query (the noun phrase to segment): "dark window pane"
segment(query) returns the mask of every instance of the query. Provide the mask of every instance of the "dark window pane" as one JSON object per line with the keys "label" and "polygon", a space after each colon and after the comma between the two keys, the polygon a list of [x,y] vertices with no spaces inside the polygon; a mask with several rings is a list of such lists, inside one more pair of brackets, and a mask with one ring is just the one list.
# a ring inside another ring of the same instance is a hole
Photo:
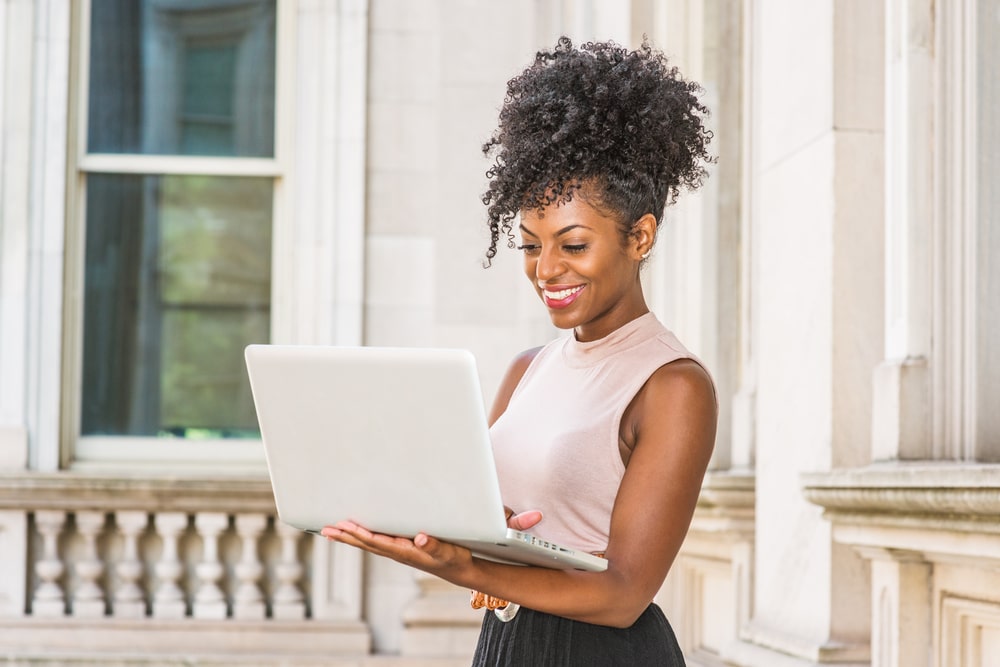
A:
{"label": "dark window pane", "polygon": [[271,157],[274,150],[275,1],[267,0],[92,0],[89,88],[88,152],[105,153]]}
{"label": "dark window pane", "polygon": [[243,362],[243,349],[247,344],[269,340],[272,180],[261,178],[95,174],[88,176],[82,412],[83,435],[157,435],[256,436],[256,421]]}

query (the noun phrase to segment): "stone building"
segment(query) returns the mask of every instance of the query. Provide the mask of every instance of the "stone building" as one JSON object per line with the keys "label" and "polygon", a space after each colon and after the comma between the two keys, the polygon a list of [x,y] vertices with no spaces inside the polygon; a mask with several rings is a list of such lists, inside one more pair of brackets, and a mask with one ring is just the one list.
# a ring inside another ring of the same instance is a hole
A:
{"label": "stone building", "polygon": [[466,665],[478,624],[463,590],[299,533],[276,522],[241,360],[243,344],[262,342],[466,347],[476,353],[487,401],[514,353],[558,335],[524,284],[513,252],[483,271],[485,162],[478,149],[493,127],[508,77],[560,34],[637,44],[645,34],[706,90],[718,159],[705,186],[672,206],[645,278],[651,307],[714,371],[722,401],[718,444],[689,536],[659,597],[693,666],[995,667],[1000,664],[1000,292],[1000,113],[1000,11],[995,0],[200,0],[1,0],[0,22],[0,663],[58,665]]}

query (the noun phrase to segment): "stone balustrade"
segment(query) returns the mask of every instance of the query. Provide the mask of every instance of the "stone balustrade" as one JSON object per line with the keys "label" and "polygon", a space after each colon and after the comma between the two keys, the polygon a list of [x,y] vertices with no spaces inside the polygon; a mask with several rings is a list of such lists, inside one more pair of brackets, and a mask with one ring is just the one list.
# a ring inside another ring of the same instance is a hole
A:
{"label": "stone balustrade", "polygon": [[30,616],[123,617],[222,619],[228,618],[301,620],[309,617],[309,550],[303,545],[314,537],[276,521],[273,515],[261,513],[116,511],[84,510],[39,510],[28,513],[29,539],[40,547],[30,550],[29,568],[32,584],[25,611]]}
{"label": "stone balustrade", "polygon": [[359,553],[285,525],[277,519],[267,477],[218,477],[152,478],[61,473],[0,475],[0,556],[7,572],[25,572],[25,577],[9,576],[0,585],[0,630],[7,652],[33,659],[86,649],[86,656],[121,657],[136,652],[135,630],[146,631],[143,640],[154,655],[281,655],[282,664],[310,664],[312,659],[368,655],[371,643],[370,631],[361,619],[362,563]]}

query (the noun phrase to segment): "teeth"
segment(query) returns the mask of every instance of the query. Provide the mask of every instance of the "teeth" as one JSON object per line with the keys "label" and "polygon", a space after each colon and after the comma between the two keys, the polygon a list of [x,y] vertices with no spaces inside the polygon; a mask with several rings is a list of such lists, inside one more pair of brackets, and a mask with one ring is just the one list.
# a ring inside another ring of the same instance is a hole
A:
{"label": "teeth", "polygon": [[578,286],[580,287],[571,288],[558,291],[553,291],[545,290],[544,292],[545,296],[551,300],[557,301],[562,300],[580,291],[584,286]]}

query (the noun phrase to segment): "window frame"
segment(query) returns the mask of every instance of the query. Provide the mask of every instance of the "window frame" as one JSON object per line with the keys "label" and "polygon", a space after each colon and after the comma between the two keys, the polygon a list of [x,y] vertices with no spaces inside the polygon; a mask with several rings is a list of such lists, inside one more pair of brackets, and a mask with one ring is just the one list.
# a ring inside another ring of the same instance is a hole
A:
{"label": "window frame", "polygon": [[276,327],[274,302],[291,298],[291,287],[282,277],[278,248],[288,247],[292,212],[287,191],[293,183],[293,139],[290,120],[295,114],[295,0],[276,0],[274,157],[260,158],[92,153],[87,152],[91,0],[74,3],[71,30],[70,112],[68,133],[64,329],[60,467],[82,470],[124,467],[185,469],[224,465],[229,472],[262,472],[266,467],[260,439],[195,439],[128,436],[85,436],[80,433],[82,393],[83,313],[86,231],[86,184],[89,173],[268,177],[273,179],[272,231],[271,316],[272,341]]}

